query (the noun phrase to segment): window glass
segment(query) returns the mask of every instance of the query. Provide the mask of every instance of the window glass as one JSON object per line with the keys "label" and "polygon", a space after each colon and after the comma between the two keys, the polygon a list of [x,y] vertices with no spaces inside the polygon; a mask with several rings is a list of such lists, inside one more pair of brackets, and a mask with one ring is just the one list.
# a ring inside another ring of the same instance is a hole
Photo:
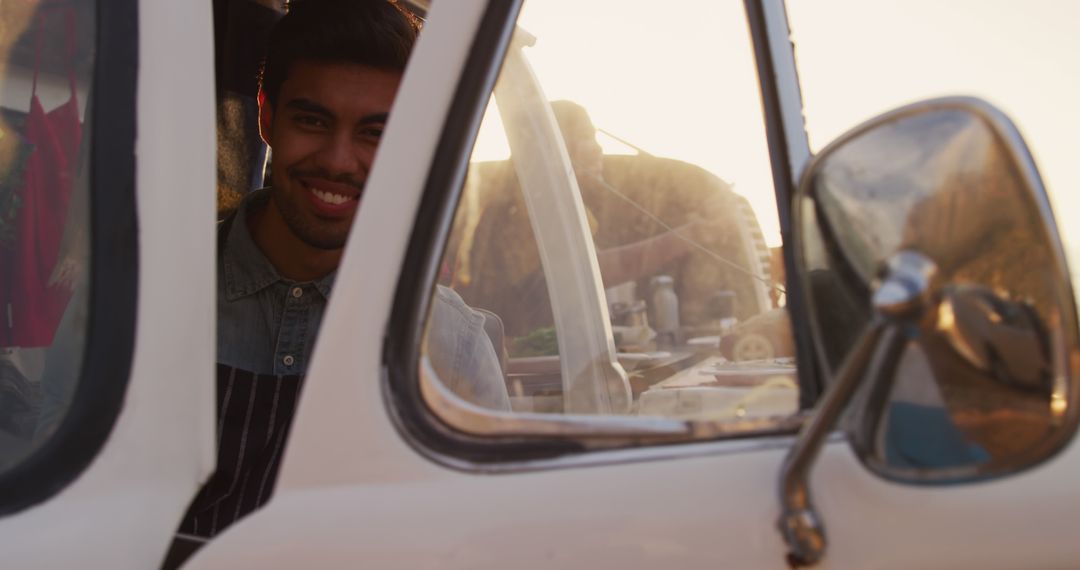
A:
{"label": "window glass", "polygon": [[[429,404],[439,415],[467,430],[460,417],[480,417],[493,410],[542,418],[568,414],[597,414],[732,422],[789,417],[799,407],[793,343],[785,305],[778,219],[752,48],[741,2],[689,1],[659,11],[655,4],[569,0],[526,3],[475,144],[435,290],[423,347],[422,378]],[[511,429],[529,431],[529,422],[516,422]]]}
{"label": "window glass", "polygon": [[10,469],[49,438],[67,411],[82,362],[87,326],[87,282],[90,270],[88,191],[89,129],[85,122],[94,57],[95,7],[93,0],[52,1],[0,1],[0,473]]}

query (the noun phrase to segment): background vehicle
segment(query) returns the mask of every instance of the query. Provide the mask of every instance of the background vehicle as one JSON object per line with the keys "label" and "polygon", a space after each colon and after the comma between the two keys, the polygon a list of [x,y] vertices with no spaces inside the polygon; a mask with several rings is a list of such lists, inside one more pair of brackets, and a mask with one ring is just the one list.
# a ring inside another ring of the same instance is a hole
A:
{"label": "background vehicle", "polygon": [[[516,26],[520,3],[476,1],[416,3],[428,19],[405,79],[343,261],[284,457],[274,499],[207,545],[185,567],[542,567],[702,567],[784,567],[791,547],[777,530],[777,479],[800,426],[813,424],[820,396],[860,331],[853,325],[831,331],[814,310],[829,302],[807,281],[815,266],[797,265],[795,251],[786,251],[785,305],[791,320],[797,362],[782,383],[718,386],[716,355],[666,350],[683,365],[657,361],[644,367],[616,345],[589,220],[567,148],[546,102],[560,95],[542,75],[541,26]],[[175,527],[213,462],[214,190],[229,181],[250,186],[261,178],[260,150],[244,126],[244,58],[211,50],[228,44],[229,23],[264,22],[265,12],[244,3],[85,1],[95,9],[93,63],[75,78],[89,168],[81,170],[88,269],[72,288],[80,307],[42,358],[63,377],[76,380],[55,422],[5,458],[0,476],[0,548],[11,566],[153,567],[163,559]],[[1052,395],[1058,407],[1052,448],[994,471],[963,471],[970,483],[935,487],[940,480],[894,470],[874,446],[888,400],[872,393],[852,405],[864,427],[848,429],[855,448],[834,437],[824,448],[813,484],[818,515],[829,525],[824,567],[1068,566],[1080,553],[1067,522],[1076,517],[1071,480],[1080,452],[1065,446],[1075,426],[1075,372],[1067,362]],[[431,291],[442,276],[455,221],[468,203],[469,165],[495,159],[480,154],[493,91],[517,177],[536,204],[528,206],[543,259],[559,352],[552,410],[521,388],[529,403],[506,413],[483,410],[456,399],[426,362],[423,337]],[[779,1],[749,0],[743,5],[716,3],[715,35],[690,34],[655,15],[651,25],[690,37],[729,38],[743,50],[701,52],[702,61],[736,65],[722,70],[731,115],[751,115],[743,131],[731,124],[732,142],[759,150],[780,233],[794,237],[796,211],[821,193],[795,195],[803,171],[813,171],[784,7]],[[931,378],[906,361],[865,377],[867,390]],[[1075,309],[1053,296],[1060,320],[1051,327],[1074,349]],[[755,299],[776,286],[758,258],[747,294]],[[62,40],[57,61],[40,69],[50,86],[67,87]],[[740,238],[741,261],[712,251],[746,270],[758,245]],[[1013,412],[1016,394],[995,391],[994,408]],[[4,73],[25,79],[27,59],[16,59]],[[819,157],[821,166],[853,146],[839,146]],[[605,70],[591,70],[603,85],[614,81]],[[1068,289],[1067,276],[1055,275],[1054,287]],[[857,294],[870,285],[844,281]],[[597,126],[609,124],[593,106]]]}

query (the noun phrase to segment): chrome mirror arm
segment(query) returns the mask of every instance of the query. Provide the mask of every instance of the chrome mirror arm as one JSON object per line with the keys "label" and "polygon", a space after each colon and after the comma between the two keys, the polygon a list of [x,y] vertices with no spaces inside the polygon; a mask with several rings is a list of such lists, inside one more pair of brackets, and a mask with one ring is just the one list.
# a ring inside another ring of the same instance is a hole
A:
{"label": "chrome mirror arm", "polygon": [[874,317],[844,361],[814,414],[800,432],[798,438],[785,459],[781,472],[779,489],[781,514],[778,525],[789,548],[788,560],[793,567],[814,565],[823,558],[827,542],[823,522],[813,505],[808,482],[811,469],[827,437],[848,405],[856,389],[864,377],[880,378],[884,360],[873,355],[897,351],[905,341],[904,328],[921,320],[934,294],[937,270],[932,261],[916,251],[904,250],[889,260],[885,278],[873,295]]}
{"label": "chrome mirror arm", "polygon": [[809,422],[803,427],[795,444],[788,453],[781,472],[780,485],[780,495],[782,512],[779,522],[780,529],[789,547],[789,559],[793,566],[815,565],[824,555],[826,541],[824,526],[812,503],[808,482],[810,471],[826,438],[851,399],[884,331],[888,328],[895,334],[885,319],[876,317],[867,327],[855,347],[845,360],[838,373]]}

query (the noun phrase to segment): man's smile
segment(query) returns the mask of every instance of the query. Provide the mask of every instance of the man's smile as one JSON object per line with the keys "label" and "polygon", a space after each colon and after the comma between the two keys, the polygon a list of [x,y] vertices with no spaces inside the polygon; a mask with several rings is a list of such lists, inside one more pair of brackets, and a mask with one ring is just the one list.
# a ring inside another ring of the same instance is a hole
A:
{"label": "man's smile", "polygon": [[326,192],[321,191],[315,188],[310,188],[311,192],[322,201],[337,205],[356,198],[351,198],[343,195]]}
{"label": "man's smile", "polygon": [[353,210],[358,203],[361,193],[361,188],[352,183],[331,181],[324,178],[302,176],[297,178],[301,185],[305,189],[311,203],[316,206],[317,210],[325,214],[341,214]]}

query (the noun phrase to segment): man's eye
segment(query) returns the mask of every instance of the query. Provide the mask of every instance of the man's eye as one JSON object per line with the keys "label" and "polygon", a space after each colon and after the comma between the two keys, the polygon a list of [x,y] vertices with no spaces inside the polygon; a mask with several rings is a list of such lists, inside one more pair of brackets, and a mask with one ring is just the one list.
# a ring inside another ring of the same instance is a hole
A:
{"label": "man's eye", "polygon": [[321,128],[326,126],[325,121],[320,117],[312,115],[296,115],[293,120],[298,124],[304,126]]}
{"label": "man's eye", "polygon": [[384,126],[371,126],[360,129],[359,134],[364,137],[368,138],[379,139],[382,135],[384,130]]}

